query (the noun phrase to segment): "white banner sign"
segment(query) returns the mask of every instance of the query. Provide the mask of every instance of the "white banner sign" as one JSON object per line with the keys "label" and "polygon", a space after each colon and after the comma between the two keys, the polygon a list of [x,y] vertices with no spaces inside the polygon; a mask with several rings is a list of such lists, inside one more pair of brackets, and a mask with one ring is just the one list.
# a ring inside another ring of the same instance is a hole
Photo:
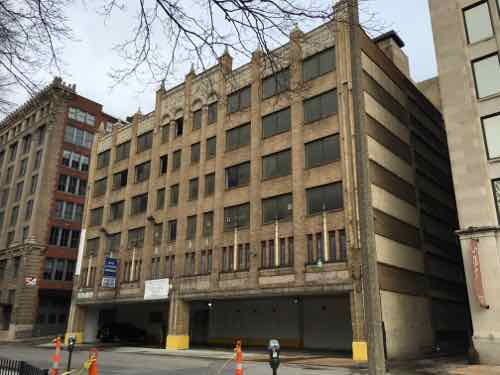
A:
{"label": "white banner sign", "polygon": [[144,299],[146,300],[167,299],[169,295],[169,287],[170,285],[168,277],[167,279],[147,280],[145,282],[145,286]]}

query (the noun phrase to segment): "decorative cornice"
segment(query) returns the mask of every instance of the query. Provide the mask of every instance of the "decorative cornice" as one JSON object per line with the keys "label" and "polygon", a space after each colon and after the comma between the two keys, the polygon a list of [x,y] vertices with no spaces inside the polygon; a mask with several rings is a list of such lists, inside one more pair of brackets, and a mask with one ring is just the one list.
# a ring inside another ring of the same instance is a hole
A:
{"label": "decorative cornice", "polygon": [[42,89],[27,101],[20,106],[15,110],[6,116],[0,123],[0,129],[7,127],[13,123],[17,121],[34,107],[39,106],[41,99],[48,95],[52,91],[55,89],[60,89],[67,93],[76,93],[76,84],[68,84],[63,81],[61,77],[56,76],[51,83]]}

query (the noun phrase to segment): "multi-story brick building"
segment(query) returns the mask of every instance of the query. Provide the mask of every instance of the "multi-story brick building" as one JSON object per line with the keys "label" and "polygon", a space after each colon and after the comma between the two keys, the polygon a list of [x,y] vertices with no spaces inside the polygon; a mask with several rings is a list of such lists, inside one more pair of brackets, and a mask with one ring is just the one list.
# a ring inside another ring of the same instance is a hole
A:
{"label": "multi-story brick building", "polygon": [[[93,147],[89,181],[90,189],[85,221],[86,235],[80,250],[76,284],[67,333],[82,341],[95,341],[99,328],[123,322],[145,330],[146,340],[174,349],[187,348],[190,343],[229,344],[241,337],[246,345],[264,345],[269,338],[279,338],[283,346],[352,351],[355,359],[366,359],[367,339],[362,280],[365,276],[361,263],[359,206],[356,167],[353,97],[361,102],[369,153],[361,156],[368,162],[372,202],[367,211],[373,217],[381,307],[387,335],[388,354],[392,357],[413,356],[466,341],[468,322],[461,258],[453,232],[457,225],[447,146],[441,114],[409,80],[408,59],[400,48],[404,45],[394,32],[373,40],[361,34],[362,70],[362,92],[353,94],[350,31],[346,21],[322,26],[305,34],[297,29],[290,34],[290,42],[273,52],[277,56],[272,70],[257,50],[249,63],[233,70],[231,57],[225,52],[217,65],[201,73],[190,72],[183,83],[167,91],[163,86],[156,93],[156,110],[146,115],[136,114],[131,124],[99,136]],[[118,259],[118,270],[115,283],[110,259]]]}
{"label": "multi-story brick building", "polygon": [[467,280],[471,314],[474,331],[473,341],[482,362],[500,364],[500,309],[495,302],[500,300],[499,277],[500,266],[499,262],[500,178],[500,71],[500,0],[429,0],[439,73],[438,86],[449,143],[449,147],[460,225],[459,233]]}
{"label": "multi-story brick building", "polygon": [[53,82],[0,122],[0,280],[1,296],[0,339],[13,339],[35,335],[46,335],[64,332],[67,320],[83,214],[90,155],[94,134],[101,124],[109,125],[117,120],[102,112],[102,106],[77,94],[74,85],[67,85],[58,77]]}

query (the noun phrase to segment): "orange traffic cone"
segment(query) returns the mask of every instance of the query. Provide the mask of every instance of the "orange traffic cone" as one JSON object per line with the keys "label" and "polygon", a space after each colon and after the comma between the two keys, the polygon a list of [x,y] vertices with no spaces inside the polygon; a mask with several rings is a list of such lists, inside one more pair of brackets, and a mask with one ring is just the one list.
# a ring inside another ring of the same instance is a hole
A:
{"label": "orange traffic cone", "polygon": [[55,353],[52,357],[52,366],[50,371],[50,375],[58,375],[59,371],[59,368],[61,360],[61,339],[62,338],[58,337],[53,341],[55,344],[55,349],[56,349]]}
{"label": "orange traffic cone", "polygon": [[98,367],[97,363],[98,353],[96,348],[92,348],[89,355],[91,362],[90,366],[88,370],[88,375],[98,375]]}
{"label": "orange traffic cone", "polygon": [[243,369],[242,365],[243,355],[241,348],[242,343],[241,340],[237,340],[235,350],[234,348],[236,355],[236,364],[235,375],[243,375]]}

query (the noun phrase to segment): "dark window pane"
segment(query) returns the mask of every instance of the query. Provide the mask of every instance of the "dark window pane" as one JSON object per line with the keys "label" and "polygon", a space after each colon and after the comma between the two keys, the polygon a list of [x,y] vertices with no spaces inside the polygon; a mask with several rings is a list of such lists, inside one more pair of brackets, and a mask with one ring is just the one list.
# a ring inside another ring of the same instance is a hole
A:
{"label": "dark window pane", "polygon": [[263,157],[262,162],[262,176],[264,179],[268,178],[284,176],[291,174],[291,150],[285,150],[280,152],[270,155]]}

